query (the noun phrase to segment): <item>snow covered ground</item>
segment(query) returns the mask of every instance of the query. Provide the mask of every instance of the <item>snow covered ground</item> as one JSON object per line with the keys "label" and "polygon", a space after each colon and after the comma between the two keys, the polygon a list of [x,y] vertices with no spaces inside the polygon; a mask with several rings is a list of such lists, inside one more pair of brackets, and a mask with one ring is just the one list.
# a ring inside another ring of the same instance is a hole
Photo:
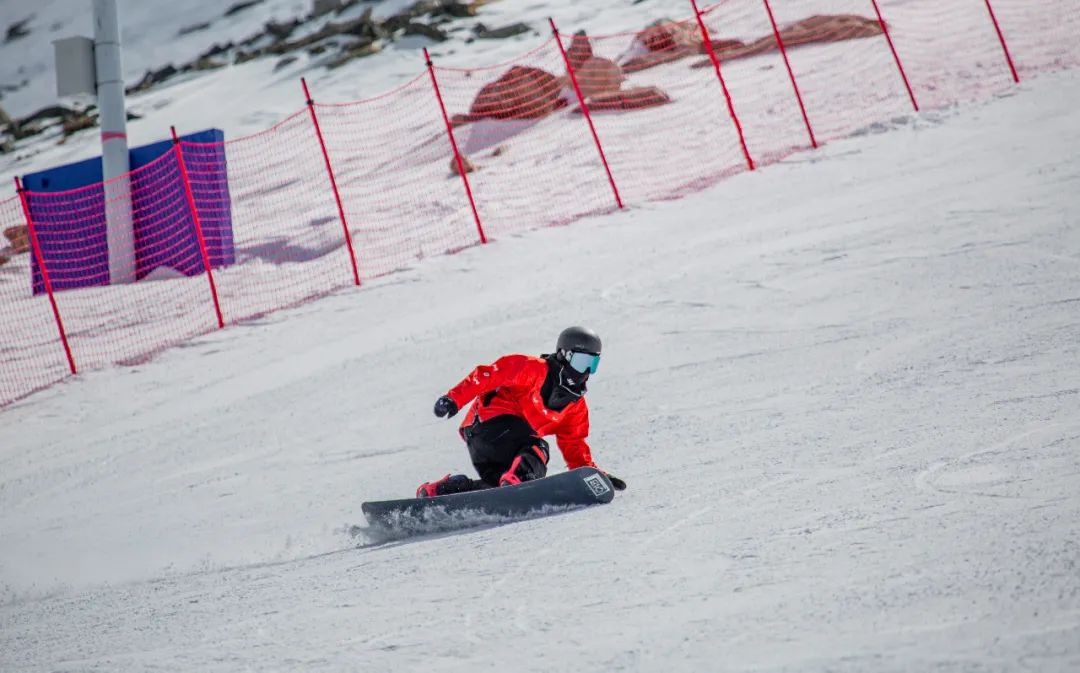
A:
{"label": "snow covered ground", "polygon": [[[4,409],[0,426],[0,671],[240,670],[1069,671],[1080,669],[1080,183],[1079,72],[1070,71],[1027,82],[988,104],[909,118],[885,132],[837,142],[686,198],[518,236],[442,258],[332,297],[203,338],[140,366],[91,373]],[[407,495],[418,482],[468,465],[452,424],[431,417],[431,402],[475,364],[511,351],[544,352],[562,327],[581,321],[605,337],[605,360],[590,390],[595,459],[631,485],[611,506],[470,532],[385,544],[349,534],[363,500]]]}

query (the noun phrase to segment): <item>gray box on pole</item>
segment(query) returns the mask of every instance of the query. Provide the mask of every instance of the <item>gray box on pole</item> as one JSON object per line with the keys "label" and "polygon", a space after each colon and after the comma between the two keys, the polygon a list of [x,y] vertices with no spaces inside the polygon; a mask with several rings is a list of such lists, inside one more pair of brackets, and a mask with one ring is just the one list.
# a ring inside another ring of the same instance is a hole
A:
{"label": "gray box on pole", "polygon": [[94,39],[77,36],[53,41],[56,69],[57,95],[62,98],[97,95],[94,47]]}

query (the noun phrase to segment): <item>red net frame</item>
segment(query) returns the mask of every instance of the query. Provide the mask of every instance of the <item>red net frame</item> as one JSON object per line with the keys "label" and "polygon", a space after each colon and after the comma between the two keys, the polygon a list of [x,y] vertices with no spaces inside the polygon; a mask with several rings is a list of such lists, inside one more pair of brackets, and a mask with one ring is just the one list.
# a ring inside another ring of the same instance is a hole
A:
{"label": "red net frame", "polygon": [[218,270],[215,277],[226,322],[249,320],[355,284],[353,267],[318,140],[308,109],[301,109],[263,132],[219,143],[180,142],[193,189],[212,189],[215,174],[214,149],[220,146],[226,156],[231,212],[200,212],[204,228],[231,226],[236,263]]}
{"label": "red net frame", "polygon": [[[51,294],[33,295],[30,291],[31,248],[30,252],[5,257],[8,261],[0,266],[0,305],[4,306],[5,319],[0,322],[0,405],[6,404],[49,386],[67,377],[73,368],[63,344],[51,304]],[[27,225],[20,193],[0,201],[0,231],[13,230]]]}
{"label": "red net frame", "polygon": [[434,70],[460,152],[472,169],[468,175],[479,216],[489,236],[494,239],[524,229],[568,223],[585,215],[608,212],[618,207],[585,117],[574,112],[579,106],[556,41],[553,36],[534,49],[510,61],[484,67],[464,69],[434,65]]}
{"label": "red net frame", "polygon": [[920,5],[914,6],[901,0],[877,0],[882,16],[890,29],[889,34],[898,53],[902,56],[906,73],[914,95],[923,109],[943,108],[957,104],[985,99],[1011,88],[1014,84],[990,15],[985,0]]}
{"label": "red net frame", "polygon": [[[173,151],[119,179],[69,192],[26,195],[42,250],[65,250],[56,291],[31,294],[31,269],[49,270],[49,253],[17,255],[0,268],[0,299],[10,319],[0,325],[0,406],[51,384],[75,371],[144,360],[162,349],[232,322],[253,318],[485,241],[529,228],[564,224],[623,205],[678,197],[745,170],[751,170],[828,141],[880,130],[912,113],[990,97],[1037,73],[1080,66],[1080,11],[1068,0],[975,0],[953,3],[870,0],[726,0],[704,8],[688,0],[688,18],[621,34],[576,36],[572,26],[508,62],[465,69],[417,60],[417,77],[378,97],[347,103],[315,102],[305,87],[296,112],[263,132],[221,143],[179,142]],[[132,252],[158,266],[138,283],[71,289],[72,276],[100,277],[104,270],[89,233],[102,225],[102,207],[163,224],[155,234],[130,241]],[[20,194],[0,201],[0,229],[27,224]],[[203,237],[220,237],[229,230],[235,258],[208,249]],[[178,248],[173,241],[195,228],[201,245]],[[196,197],[226,188],[229,198],[213,199],[200,208]],[[224,154],[229,173],[224,188],[214,161]],[[149,186],[136,198],[124,186]]]}
{"label": "red net frame", "polygon": [[[105,183],[105,210],[130,208],[134,217],[149,221],[158,220],[175,222],[157,234],[130,242],[134,255],[155,260],[158,266],[138,283],[64,290],[60,294],[61,309],[75,356],[81,371],[115,363],[135,364],[162,349],[218,327],[205,278],[176,274],[178,268],[204,268],[197,249],[183,250],[171,244],[170,235],[191,227],[191,214],[175,152],[168,152],[149,164],[122,177]],[[50,236],[57,237],[57,244],[90,239],[79,228],[90,229],[100,224],[101,215],[93,206],[100,187],[88,187],[55,194],[34,194],[43,212],[55,210],[76,215],[64,218],[63,230],[52,233],[37,232],[42,244]],[[145,198],[132,198],[131,194],[143,183],[155,185]],[[98,273],[99,260],[86,256],[86,275]],[[127,181],[132,191],[122,187]]]}
{"label": "red net frame", "polygon": [[306,101],[306,103],[324,160],[331,189],[334,196],[353,272],[354,281],[357,286],[361,284],[355,250],[337,183],[335,172],[329,158],[325,142],[314,106],[313,100],[305,78],[301,78],[301,82]]}
{"label": "red net frame", "polygon": [[1076,36],[1080,31],[1080,8],[1070,0],[1039,0],[1035,2],[1020,0],[986,0],[978,5],[988,21],[995,19],[1001,34],[1001,40],[986,48],[986,58],[996,60],[1005,73],[1009,73],[1003,47],[1007,46],[1009,57],[1015,68],[1019,80],[1045,72],[1080,67],[1080,50],[1076,46]]}
{"label": "red net frame", "polygon": [[409,267],[431,256],[457,251],[479,243],[474,217],[460,179],[449,165],[455,161],[438,102],[421,58],[416,77],[388,93],[361,101],[339,104],[314,103],[322,128],[329,160],[334,168],[346,218],[350,224],[363,278],[379,277]]}
{"label": "red net frame", "polygon": [[173,144],[173,150],[180,173],[184,189],[184,194],[198,243],[199,251],[202,262],[202,269],[206,274],[214,307],[218,328],[224,328],[224,322],[214,276],[212,263],[209,258],[209,254],[200,214],[194,195],[186,162],[175,127],[170,128]]}

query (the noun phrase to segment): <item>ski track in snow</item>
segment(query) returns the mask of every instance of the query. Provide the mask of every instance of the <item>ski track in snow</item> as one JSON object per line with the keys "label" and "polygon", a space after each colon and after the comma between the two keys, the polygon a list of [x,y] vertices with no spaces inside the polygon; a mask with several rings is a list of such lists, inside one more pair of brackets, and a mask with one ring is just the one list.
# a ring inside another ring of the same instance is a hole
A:
{"label": "ski track in snow", "polygon": [[[1018,94],[879,134],[837,143],[680,200],[500,240],[195,342],[146,364],[84,375],[4,410],[0,444],[0,671],[286,670],[925,671],[1072,671],[1080,669],[1080,291],[1079,72],[1024,82]],[[474,364],[510,351],[543,351],[562,325],[593,324],[605,339],[604,364],[590,389],[595,458],[630,484],[611,505],[521,522],[358,547],[348,530],[361,522],[360,501],[409,494],[421,480],[468,466],[454,425],[430,417],[431,402]]]}

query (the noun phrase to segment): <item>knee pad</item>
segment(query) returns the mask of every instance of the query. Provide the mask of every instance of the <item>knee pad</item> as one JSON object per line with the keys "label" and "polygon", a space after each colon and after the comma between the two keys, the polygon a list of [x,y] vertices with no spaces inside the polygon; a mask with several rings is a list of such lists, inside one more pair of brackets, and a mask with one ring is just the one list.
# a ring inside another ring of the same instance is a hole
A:
{"label": "knee pad", "polygon": [[549,451],[547,443],[542,439],[537,439],[519,451],[510,469],[522,482],[546,477],[547,465],[549,458]]}
{"label": "knee pad", "polygon": [[516,454],[508,470],[500,477],[499,485],[511,485],[542,478],[546,476],[546,464],[549,458],[549,451],[547,443],[541,438],[532,438],[531,442]]}
{"label": "knee pad", "polygon": [[549,444],[542,438],[535,437],[531,439],[531,443],[522,452],[527,452],[531,451],[533,455],[537,456],[542,462],[546,466],[550,459],[550,453]]}

